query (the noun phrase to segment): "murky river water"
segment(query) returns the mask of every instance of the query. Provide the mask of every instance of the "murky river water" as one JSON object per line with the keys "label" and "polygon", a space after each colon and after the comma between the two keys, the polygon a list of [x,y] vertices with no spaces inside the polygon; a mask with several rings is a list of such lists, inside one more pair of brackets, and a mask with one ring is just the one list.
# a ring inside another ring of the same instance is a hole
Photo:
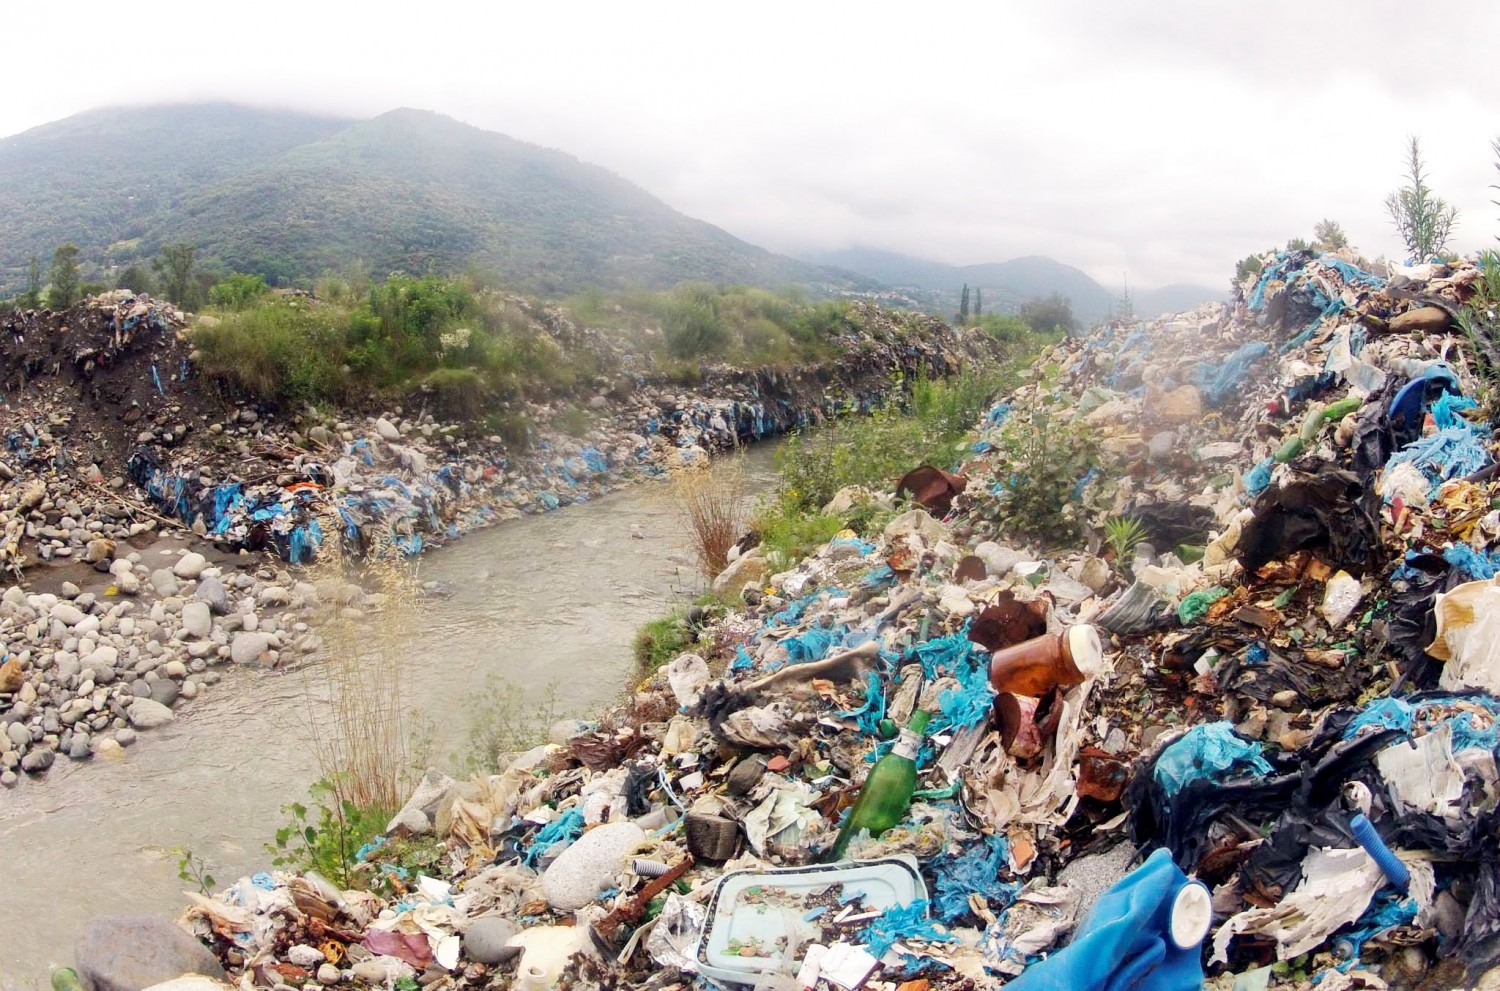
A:
{"label": "murky river water", "polygon": [[[73,942],[85,921],[95,914],[140,913],[177,914],[184,905],[173,847],[186,847],[202,857],[221,884],[269,863],[262,845],[283,822],[282,805],[302,798],[319,775],[308,743],[309,721],[319,717],[304,675],[225,670],[223,679],[167,727],[144,734],[120,761],[59,762],[43,781],[28,781],[0,798],[0,989],[45,988],[51,967],[71,964]],[[701,589],[682,521],[665,485],[646,483],[580,506],[478,532],[421,560],[421,578],[450,584],[452,596],[423,603],[421,623],[410,645],[406,695],[432,726],[434,763],[464,747],[471,702],[499,677],[540,702],[554,685],[559,714],[589,715],[620,694],[635,670],[629,647],[636,627]],[[743,458],[748,491],[763,491],[772,481],[772,445],[759,445]],[[646,539],[632,538],[633,525]]]}

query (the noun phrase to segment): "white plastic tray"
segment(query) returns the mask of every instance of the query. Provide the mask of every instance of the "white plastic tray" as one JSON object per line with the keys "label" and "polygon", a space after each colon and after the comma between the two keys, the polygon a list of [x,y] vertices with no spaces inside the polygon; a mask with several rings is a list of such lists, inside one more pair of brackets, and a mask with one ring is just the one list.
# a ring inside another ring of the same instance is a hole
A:
{"label": "white plastic tray", "polygon": [[[723,876],[707,906],[709,925],[696,954],[699,972],[710,979],[746,985],[780,965],[782,953],[777,944],[784,937],[794,937],[800,945],[824,939],[823,923],[840,910],[832,909],[821,919],[806,921],[806,899],[842,884],[845,896],[857,890],[864,894],[863,904],[874,912],[928,898],[914,857],[899,856],[875,860],[760,871],[736,871]],[[742,956],[729,952],[732,942],[746,944],[756,940],[769,956]],[[774,889],[768,904],[755,901],[755,889]]]}

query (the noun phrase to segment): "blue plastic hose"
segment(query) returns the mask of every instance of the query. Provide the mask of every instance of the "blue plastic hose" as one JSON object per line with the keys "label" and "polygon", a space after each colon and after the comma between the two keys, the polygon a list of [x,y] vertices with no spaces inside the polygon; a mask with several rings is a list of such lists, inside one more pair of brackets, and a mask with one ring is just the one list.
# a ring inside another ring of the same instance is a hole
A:
{"label": "blue plastic hose", "polygon": [[1359,813],[1350,819],[1350,829],[1355,839],[1377,864],[1393,887],[1404,895],[1409,891],[1410,877],[1409,870],[1380,837],[1366,815]]}

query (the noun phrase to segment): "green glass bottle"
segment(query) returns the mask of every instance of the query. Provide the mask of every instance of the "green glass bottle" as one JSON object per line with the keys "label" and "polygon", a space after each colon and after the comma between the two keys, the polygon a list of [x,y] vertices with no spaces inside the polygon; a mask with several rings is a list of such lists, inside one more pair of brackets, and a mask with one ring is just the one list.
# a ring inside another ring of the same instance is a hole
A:
{"label": "green glass bottle", "polygon": [[906,813],[917,782],[917,770],[915,762],[931,715],[924,710],[914,710],[909,723],[890,752],[881,758],[870,771],[826,860],[830,862],[842,859],[851,840],[863,830],[872,837],[879,836],[899,823]]}

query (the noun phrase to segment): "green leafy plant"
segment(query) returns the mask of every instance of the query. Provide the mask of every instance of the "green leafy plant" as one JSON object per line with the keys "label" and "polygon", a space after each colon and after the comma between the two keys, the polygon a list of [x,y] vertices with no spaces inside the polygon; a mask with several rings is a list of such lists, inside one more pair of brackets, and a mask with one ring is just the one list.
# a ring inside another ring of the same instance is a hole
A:
{"label": "green leafy plant", "polygon": [[648,622],[638,628],[633,643],[634,656],[643,671],[650,672],[669,662],[688,648],[692,641],[684,610],[675,610],[668,615]]}
{"label": "green leafy plant", "polygon": [[1105,541],[1113,553],[1116,563],[1123,567],[1129,559],[1136,546],[1146,538],[1147,534],[1144,526],[1139,519],[1133,517],[1113,516],[1104,522]]}
{"label": "green leafy plant", "polygon": [[293,867],[300,870],[316,870],[343,888],[356,887],[357,851],[379,836],[395,810],[357,806],[352,800],[338,800],[333,785],[325,780],[314,784],[310,790],[313,808],[296,801],[282,807],[290,820],[274,834],[273,842],[266,844],[266,850],[273,856],[272,865]]}
{"label": "green leafy plant", "polygon": [[201,894],[210,895],[216,886],[215,878],[208,872],[206,862],[185,847],[174,847],[171,852],[177,857],[178,877],[182,882],[193,885]]}
{"label": "green leafy plant", "polygon": [[1419,140],[1414,136],[1410,136],[1407,155],[1407,185],[1388,195],[1385,205],[1399,236],[1413,257],[1420,263],[1444,252],[1458,217],[1458,210],[1435,195],[1429,186],[1420,153]]}
{"label": "green leafy plant", "polygon": [[549,685],[539,698],[529,696],[524,689],[497,674],[492,674],[467,706],[468,744],[459,765],[466,773],[481,775],[498,773],[500,754],[523,751],[545,741],[548,729],[558,720],[557,685]]}
{"label": "green leafy plant", "polygon": [[1059,545],[1073,542],[1081,534],[1080,513],[1072,492],[1097,462],[1098,446],[1082,424],[1059,421],[1045,408],[1015,412],[1001,433],[1000,447],[1007,476],[1000,478],[1001,494],[980,510],[1004,531],[1047,544]]}

